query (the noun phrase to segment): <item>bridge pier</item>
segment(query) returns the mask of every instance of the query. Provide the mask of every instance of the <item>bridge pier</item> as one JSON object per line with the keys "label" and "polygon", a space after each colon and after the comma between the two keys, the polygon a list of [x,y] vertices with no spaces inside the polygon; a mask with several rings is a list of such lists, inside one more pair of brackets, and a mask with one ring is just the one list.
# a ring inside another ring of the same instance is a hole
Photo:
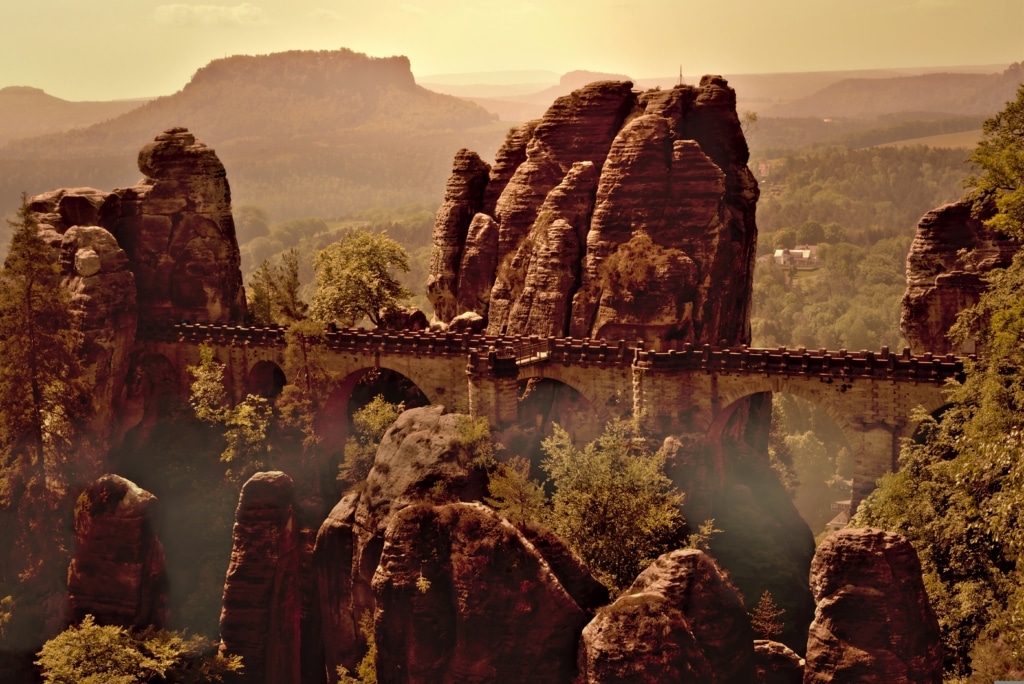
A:
{"label": "bridge pier", "polygon": [[884,425],[866,426],[862,429],[850,432],[847,436],[854,449],[855,464],[850,511],[851,515],[855,513],[858,506],[876,487],[877,480],[886,474],[895,471],[899,450],[899,438],[897,429]]}
{"label": "bridge pier", "polygon": [[472,417],[484,417],[494,426],[500,429],[514,423],[518,418],[518,390],[517,381],[519,369],[514,356],[505,356],[493,350],[486,352],[474,352],[470,354],[466,372],[468,377],[469,412]]}

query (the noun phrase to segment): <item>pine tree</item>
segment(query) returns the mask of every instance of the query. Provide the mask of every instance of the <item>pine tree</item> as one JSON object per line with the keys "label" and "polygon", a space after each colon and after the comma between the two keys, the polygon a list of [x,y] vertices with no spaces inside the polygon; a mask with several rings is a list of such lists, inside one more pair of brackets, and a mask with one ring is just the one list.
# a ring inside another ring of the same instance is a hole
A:
{"label": "pine tree", "polygon": [[19,650],[36,645],[45,621],[44,598],[66,581],[70,501],[81,478],[76,475],[78,435],[89,405],[77,352],[79,346],[68,292],[62,287],[57,255],[42,239],[33,216],[23,201],[12,235],[9,251],[0,273],[0,549],[0,622],[6,625],[0,637],[0,649]]}

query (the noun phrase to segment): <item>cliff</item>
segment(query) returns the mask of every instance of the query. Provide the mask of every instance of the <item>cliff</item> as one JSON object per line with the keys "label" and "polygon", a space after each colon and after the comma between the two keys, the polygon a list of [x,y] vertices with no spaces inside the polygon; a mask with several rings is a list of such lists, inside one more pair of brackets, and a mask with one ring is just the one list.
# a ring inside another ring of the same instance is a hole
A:
{"label": "cliff", "polygon": [[749,342],[749,309],[756,231],[754,212],[758,187],[746,164],[748,151],[735,109],[735,93],[721,77],[706,76],[699,85],[637,93],[630,82],[607,81],[590,84],[556,100],[543,117],[511,132],[490,169],[469,150],[459,152],[434,229],[434,250],[426,289],[439,319],[446,323],[467,310],[485,317],[489,334],[642,340],[653,345],[663,340],[735,344]]}
{"label": "cliff", "polygon": [[187,321],[211,323],[243,323],[247,309],[240,270],[240,258],[231,211],[231,194],[225,170],[216,153],[183,128],[171,128],[140,150],[137,165],[145,177],[135,186],[106,191],[89,188],[57,189],[29,199],[28,207],[44,238],[53,248],[64,274],[64,285],[71,293],[76,325],[83,338],[81,354],[92,391],[92,433],[101,439],[98,448],[120,440],[124,433],[144,418],[147,390],[141,380],[155,375],[143,351],[135,347],[139,324]]}
{"label": "cliff", "polygon": [[968,341],[963,348],[956,348],[946,336],[961,311],[974,305],[987,287],[985,277],[990,270],[1009,266],[1020,244],[988,228],[983,221],[993,213],[990,208],[975,206],[971,200],[966,198],[930,211],[921,218],[906,261],[907,288],[902,301],[900,327],[913,352],[954,353],[975,353],[974,341]]}

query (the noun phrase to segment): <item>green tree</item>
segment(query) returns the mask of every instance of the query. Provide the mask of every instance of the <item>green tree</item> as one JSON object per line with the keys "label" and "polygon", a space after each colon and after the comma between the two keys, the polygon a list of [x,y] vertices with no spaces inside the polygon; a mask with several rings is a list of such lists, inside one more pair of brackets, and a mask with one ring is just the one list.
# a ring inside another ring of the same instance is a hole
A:
{"label": "green tree", "polygon": [[552,529],[580,555],[599,579],[613,589],[628,587],[645,566],[673,547],[678,540],[683,521],[680,512],[682,497],[664,472],[665,456],[662,452],[652,453],[632,422],[616,421],[608,425],[602,436],[581,450],[575,447],[566,431],[555,424],[553,436],[544,440],[542,447],[546,456],[542,465],[554,486],[551,520]]}
{"label": "green tree", "polygon": [[795,230],[791,228],[784,228],[772,234],[772,244],[775,249],[793,249],[797,243],[797,234]]}
{"label": "green tree", "polygon": [[192,378],[190,403],[198,420],[222,429],[225,446],[219,459],[230,467],[225,475],[233,482],[241,483],[253,474],[266,467],[267,458],[273,448],[269,438],[273,416],[273,409],[265,398],[249,394],[239,405],[229,406],[224,386],[225,366],[215,360],[213,348],[200,346],[200,364],[187,367]]}
{"label": "green tree", "polygon": [[778,619],[786,612],[776,604],[770,592],[766,589],[762,594],[756,607],[750,613],[752,627],[755,634],[761,639],[773,639],[784,631],[784,623]]}
{"label": "green tree", "polygon": [[339,467],[339,480],[352,484],[365,480],[371,470],[376,452],[385,433],[404,410],[404,405],[387,402],[382,395],[377,395],[367,405],[355,412],[352,419],[353,435],[348,438],[345,446],[343,463]]}
{"label": "green tree", "polygon": [[135,632],[116,626],[99,626],[90,614],[79,625],[71,627],[44,644],[35,663],[40,667],[45,684],[120,684],[171,683],[192,684],[223,682],[225,677],[242,672],[241,657],[217,655],[217,643],[198,636],[188,637],[178,633],[151,629]]}
{"label": "green tree", "polygon": [[488,497],[484,499],[487,504],[514,524],[521,525],[532,522],[537,523],[546,523],[548,516],[547,498],[541,484],[530,478],[530,461],[520,456],[515,456],[506,462],[500,463],[490,477],[488,485]]}
{"label": "green tree", "polygon": [[266,236],[269,232],[269,217],[266,211],[258,207],[250,205],[245,205],[235,209],[233,215],[238,243],[244,244],[255,238]]}
{"label": "green tree", "polygon": [[979,197],[994,200],[998,212],[987,221],[988,225],[1006,234],[1024,238],[1024,83],[1018,88],[1016,100],[1007,103],[1005,109],[983,123],[984,137],[969,159],[980,169],[980,174],[970,178],[968,182],[975,186]]}
{"label": "green tree", "polygon": [[299,275],[299,252],[297,248],[290,248],[280,255],[281,263],[272,266],[269,260],[264,260],[250,277],[247,287],[248,308],[251,321],[258,324],[269,324],[274,323],[286,326],[306,318],[308,311],[308,306],[302,299],[299,293],[301,286]]}
{"label": "green tree", "polygon": [[394,272],[405,273],[409,271],[409,259],[404,249],[384,233],[375,234],[352,229],[339,241],[318,253],[315,260],[316,278],[316,290],[311,305],[311,314],[315,319],[325,322],[335,322],[349,328],[366,317],[374,326],[381,326],[381,311],[399,305],[410,297],[412,293],[395,277]]}
{"label": "green tree", "polygon": [[56,252],[44,242],[24,201],[13,228],[10,247],[0,274],[0,548],[0,621],[3,625],[0,652],[28,652],[38,647],[47,617],[45,599],[66,584],[70,527],[68,519],[76,489],[85,480],[97,475],[82,443],[81,427],[88,413],[89,403],[78,354],[79,337],[75,330],[68,291],[62,286]]}
{"label": "green tree", "polygon": [[86,414],[88,402],[78,355],[79,336],[74,328],[68,291],[62,286],[55,252],[42,240],[32,214],[24,203],[16,221],[9,251],[0,274],[0,356],[0,445],[8,461],[22,461],[40,487],[67,487],[68,473],[62,466],[68,466],[77,427]]}
{"label": "green tree", "polygon": [[816,245],[825,240],[826,231],[820,222],[809,220],[804,222],[796,232],[796,236],[797,244],[810,245]]}
{"label": "green tree", "polygon": [[[994,677],[1024,671],[1024,547],[1024,349],[1024,257],[1019,251],[1009,268],[989,274],[989,287],[976,306],[962,313],[950,334],[956,342],[972,336],[985,352],[975,363],[967,363],[965,382],[950,387],[950,405],[940,420],[921,414],[918,438],[902,447],[898,471],[885,476],[858,511],[853,523],[875,525],[907,535],[920,555],[926,589],[938,615],[948,674],[976,682],[990,682]],[[1023,238],[1016,196],[1024,187],[1020,148],[1024,122],[1024,87],[1015,102],[985,125],[986,136],[973,157],[986,174],[977,180],[979,191],[995,197],[997,213],[992,226]]]}

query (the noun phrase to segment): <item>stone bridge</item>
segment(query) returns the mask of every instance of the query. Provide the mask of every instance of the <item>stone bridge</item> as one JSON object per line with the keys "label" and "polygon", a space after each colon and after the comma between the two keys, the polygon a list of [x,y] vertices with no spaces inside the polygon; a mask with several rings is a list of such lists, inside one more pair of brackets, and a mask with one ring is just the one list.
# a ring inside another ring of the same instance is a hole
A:
{"label": "stone bridge", "polygon": [[[516,421],[520,382],[534,378],[558,381],[578,391],[598,422],[639,413],[657,434],[678,433],[717,448],[722,428],[740,400],[762,392],[791,393],[821,406],[841,427],[854,451],[855,467],[852,501],[853,508],[874,488],[877,478],[894,468],[901,438],[913,435],[915,408],[932,414],[945,405],[944,383],[963,374],[963,360],[953,356],[894,354],[884,347],[881,352],[698,347],[687,344],[659,350],[645,349],[642,344],[571,339],[510,338],[428,331],[418,332],[347,330],[327,332],[327,365],[337,382],[333,397],[345,401],[364,374],[373,369],[389,369],[407,377],[432,402],[457,411],[485,417],[500,428]],[[226,365],[228,393],[239,401],[248,393],[268,395],[283,386],[285,338],[283,329],[195,324],[143,328],[138,335],[150,356],[165,357],[178,375],[179,389],[189,386],[187,366],[199,363],[199,346],[212,346],[219,361]]]}

